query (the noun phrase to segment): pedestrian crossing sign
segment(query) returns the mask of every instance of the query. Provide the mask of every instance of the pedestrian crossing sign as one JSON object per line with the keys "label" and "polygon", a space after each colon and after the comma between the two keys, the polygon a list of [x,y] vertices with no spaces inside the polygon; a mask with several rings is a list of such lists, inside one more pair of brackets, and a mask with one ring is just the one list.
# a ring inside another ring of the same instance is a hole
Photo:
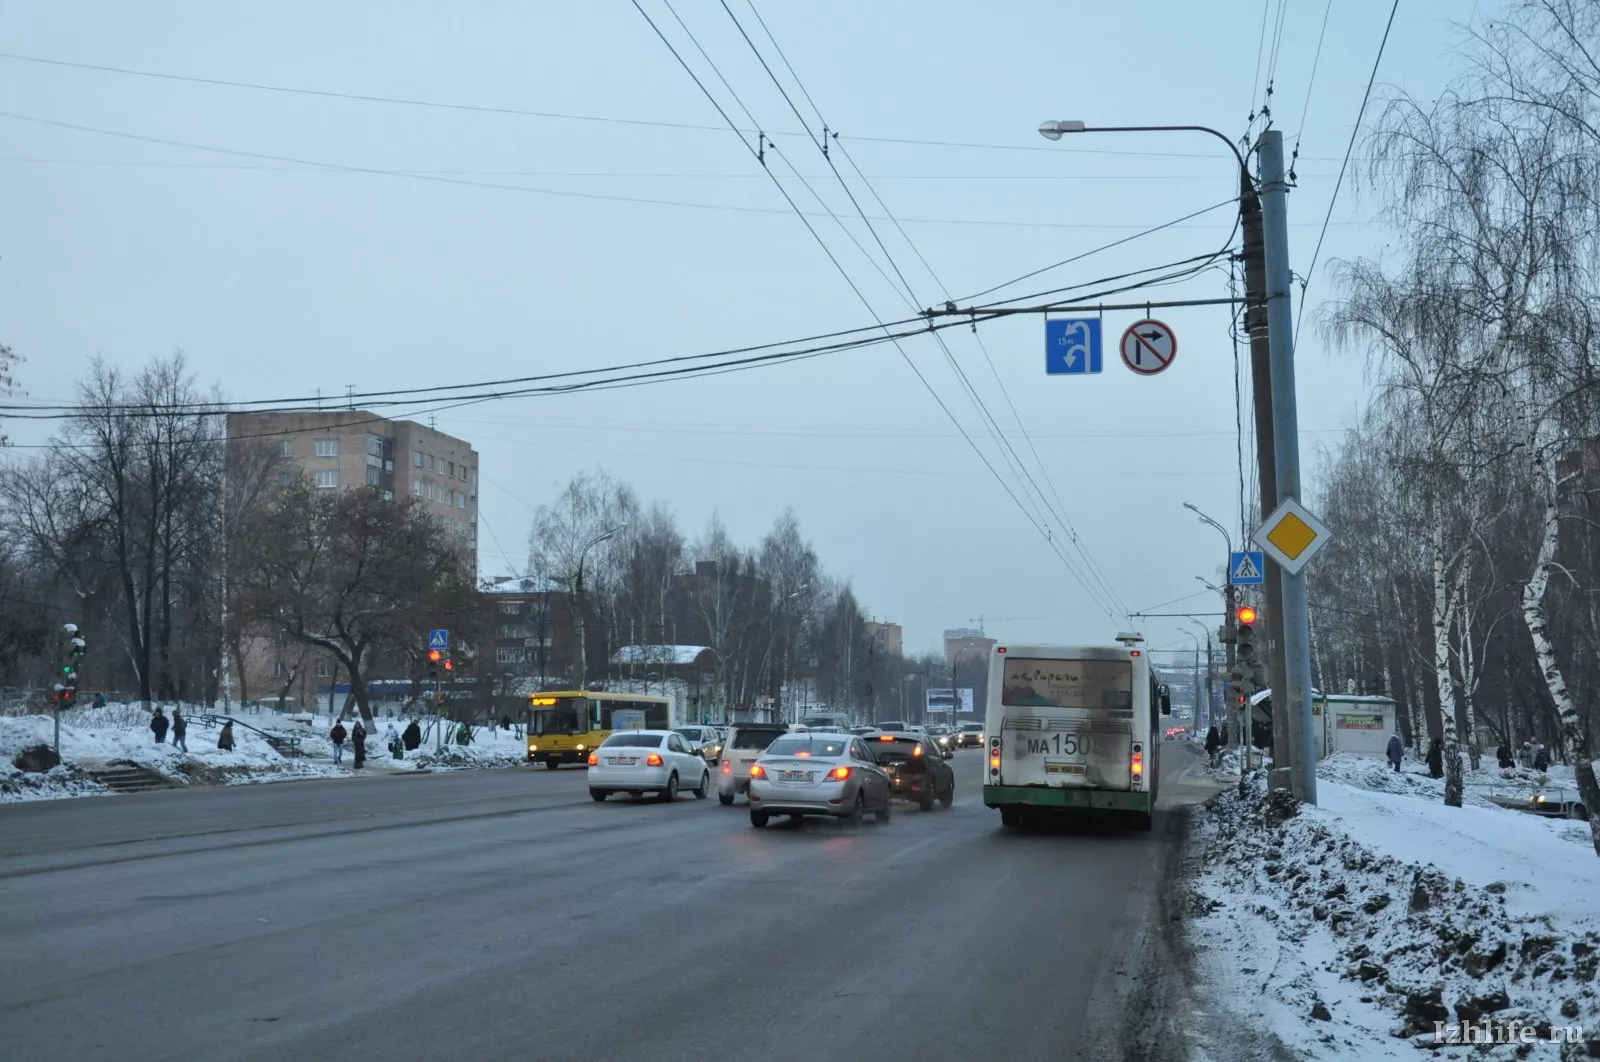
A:
{"label": "pedestrian crossing sign", "polygon": [[1259,585],[1264,583],[1264,553],[1260,551],[1241,551],[1230,554],[1229,575],[1229,582],[1235,585]]}

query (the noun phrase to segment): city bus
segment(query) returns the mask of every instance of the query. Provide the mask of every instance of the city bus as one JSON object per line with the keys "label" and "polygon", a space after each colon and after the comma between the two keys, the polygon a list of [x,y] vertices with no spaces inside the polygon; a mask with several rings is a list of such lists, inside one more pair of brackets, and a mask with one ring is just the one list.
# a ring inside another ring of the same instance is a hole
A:
{"label": "city bus", "polygon": [[1044,815],[1095,817],[1107,814],[1131,820],[1138,829],[1151,830],[1157,795],[1160,716],[1172,712],[1167,690],[1158,684],[1140,635],[1118,634],[1119,647],[998,644],[992,648],[986,728],[988,743],[983,795],[985,805],[999,810],[1003,825],[1015,826]]}
{"label": "city bus", "polygon": [[565,763],[586,763],[589,752],[597,747],[616,729],[671,729],[671,701],[669,697],[607,692],[560,691],[533,693],[528,700],[531,712],[527,736],[527,757],[530,764],[542,762],[546,768],[554,770]]}

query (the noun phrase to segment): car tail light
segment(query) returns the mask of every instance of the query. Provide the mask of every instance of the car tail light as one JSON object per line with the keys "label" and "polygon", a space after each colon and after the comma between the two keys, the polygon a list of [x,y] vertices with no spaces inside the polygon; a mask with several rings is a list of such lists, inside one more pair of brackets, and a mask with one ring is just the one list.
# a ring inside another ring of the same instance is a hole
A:
{"label": "car tail light", "polygon": [[766,773],[763,767],[758,763],[751,765],[750,774],[751,778],[758,778],[765,777]]}
{"label": "car tail light", "polygon": [[923,750],[920,744],[913,747],[913,757],[919,757],[923,756]]}
{"label": "car tail light", "polygon": [[726,759],[721,762],[720,768],[723,775],[730,775],[732,770],[731,761]]}
{"label": "car tail light", "polygon": [[587,764],[590,766],[594,766],[598,764],[598,754],[592,751],[587,758]]}
{"label": "car tail light", "polygon": [[648,766],[662,766],[664,761],[659,753],[652,752],[647,755],[646,762]]}
{"label": "car tail light", "polygon": [[1131,765],[1132,783],[1136,788],[1142,785],[1144,769],[1142,746],[1137,744],[1132,748]]}
{"label": "car tail light", "polygon": [[827,777],[832,780],[841,781],[846,780],[851,776],[852,770],[849,766],[840,766],[833,769],[829,772]]}

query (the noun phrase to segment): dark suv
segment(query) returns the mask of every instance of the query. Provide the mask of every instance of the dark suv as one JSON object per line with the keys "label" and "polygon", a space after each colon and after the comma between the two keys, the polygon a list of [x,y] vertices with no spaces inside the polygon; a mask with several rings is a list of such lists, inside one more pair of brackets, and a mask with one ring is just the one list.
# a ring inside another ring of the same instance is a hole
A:
{"label": "dark suv", "polygon": [[892,780],[892,796],[918,803],[922,811],[931,811],[936,800],[946,809],[953,804],[955,782],[953,769],[934,740],[923,734],[882,732],[863,739]]}

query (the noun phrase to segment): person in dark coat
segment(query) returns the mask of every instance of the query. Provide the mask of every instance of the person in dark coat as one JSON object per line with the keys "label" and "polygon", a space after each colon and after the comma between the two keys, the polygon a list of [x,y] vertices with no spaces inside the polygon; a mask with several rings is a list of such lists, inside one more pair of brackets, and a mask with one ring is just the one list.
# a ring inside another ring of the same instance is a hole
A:
{"label": "person in dark coat", "polygon": [[1397,735],[1391,735],[1387,744],[1386,755],[1394,771],[1399,772],[1404,755],[1404,747],[1401,738]]}
{"label": "person in dark coat", "polygon": [[1217,727],[1213,725],[1209,728],[1205,739],[1204,746],[1212,765],[1216,766],[1219,751],[1222,747],[1222,739]]}
{"label": "person in dark coat", "polygon": [[1544,744],[1540,744],[1535,754],[1533,764],[1535,770],[1542,773],[1547,771],[1550,765],[1550,758],[1548,749]]}
{"label": "person in dark coat", "polygon": [[341,722],[336,720],[334,727],[330,730],[329,737],[333,745],[333,761],[336,765],[341,762],[344,750],[344,743],[348,735],[346,729]]}
{"label": "person in dark coat", "polygon": [[363,768],[366,757],[365,743],[366,731],[361,721],[357,719],[354,723],[351,733],[352,746],[354,757],[354,768],[359,769]]}
{"label": "person in dark coat", "polygon": [[103,690],[96,693],[93,703],[93,707],[98,708],[104,708],[106,705],[106,699]]}
{"label": "person in dark coat", "polygon": [[404,747],[407,751],[414,751],[420,747],[422,736],[420,726],[417,720],[413,719],[402,733],[402,740]]}
{"label": "person in dark coat", "polygon": [[1442,740],[1435,738],[1430,745],[1426,757],[1430,777],[1438,779],[1444,776],[1443,757],[1443,747]]}
{"label": "person in dark coat", "polygon": [[182,714],[181,709],[175,708],[171,721],[172,743],[174,747],[180,747],[186,752],[188,751],[186,741],[187,721]]}
{"label": "person in dark coat", "polygon": [[219,750],[228,751],[232,751],[235,747],[235,742],[233,730],[233,724],[230,719],[224,725],[220,733],[217,746]]}
{"label": "person in dark coat", "polygon": [[1513,755],[1509,746],[1502,742],[1497,749],[1497,759],[1498,765],[1502,770],[1512,768],[1515,763]]}
{"label": "person in dark coat", "polygon": [[157,706],[149,725],[154,735],[156,744],[163,744],[169,727],[169,721],[161,708]]}

